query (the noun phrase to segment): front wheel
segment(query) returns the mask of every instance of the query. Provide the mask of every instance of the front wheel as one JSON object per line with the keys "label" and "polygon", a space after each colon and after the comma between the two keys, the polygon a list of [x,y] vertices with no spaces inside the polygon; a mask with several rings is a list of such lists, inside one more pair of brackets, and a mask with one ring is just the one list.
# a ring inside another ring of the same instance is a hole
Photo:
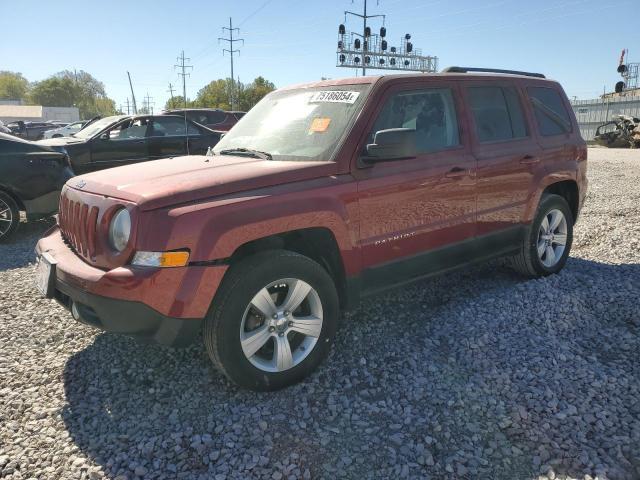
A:
{"label": "front wheel", "polygon": [[241,261],[230,268],[203,326],[203,339],[209,355],[216,366],[234,383],[255,390],[276,390],[298,382],[311,373],[327,355],[338,325],[339,310],[337,293],[332,279],[325,269],[311,259],[293,252],[278,250],[256,254]]}
{"label": "front wheel", "polygon": [[16,203],[12,197],[5,193],[0,191],[0,242],[8,239],[16,230],[20,222],[20,212]]}
{"label": "front wheel", "polygon": [[544,276],[559,272],[565,266],[572,244],[574,218],[567,202],[563,197],[553,194],[545,194],[542,198],[532,224],[528,227],[521,250],[513,259],[513,265],[516,270],[525,275],[531,277]]}

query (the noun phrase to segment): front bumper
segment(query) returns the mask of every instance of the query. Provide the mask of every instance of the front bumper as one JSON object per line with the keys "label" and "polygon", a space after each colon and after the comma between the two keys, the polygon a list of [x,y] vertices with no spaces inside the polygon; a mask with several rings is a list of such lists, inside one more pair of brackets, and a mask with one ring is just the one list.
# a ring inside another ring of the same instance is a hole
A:
{"label": "front bumper", "polygon": [[191,266],[176,268],[120,267],[107,271],[91,266],[77,256],[65,242],[57,226],[49,230],[36,246],[36,254],[48,252],[55,260],[53,297],[70,310],[78,320],[106,331],[125,334],[149,340],[158,343],[177,346],[190,343],[196,336],[226,269],[227,265],[205,266]]}

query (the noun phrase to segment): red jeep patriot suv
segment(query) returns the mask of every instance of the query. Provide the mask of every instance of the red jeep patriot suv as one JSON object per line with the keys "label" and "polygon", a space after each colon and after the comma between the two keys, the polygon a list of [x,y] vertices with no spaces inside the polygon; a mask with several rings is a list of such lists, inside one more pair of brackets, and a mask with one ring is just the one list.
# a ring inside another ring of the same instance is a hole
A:
{"label": "red jeep patriot suv", "polygon": [[516,269],[530,277],[556,273],[564,267],[572,242],[572,229],[586,195],[586,147],[562,86],[539,74],[453,67],[440,74],[399,75],[332,80],[284,88],[267,95],[213,148],[213,155],[174,158],[116,168],[70,179],[62,191],[58,223],[38,242],[36,279],[40,292],[63,303],[77,320],[105,330],[147,338],[166,344],[183,344],[201,336],[213,363],[231,380],[250,389],[273,390],[297,382],[314,370],[328,352],[335,335],[341,309],[355,305],[360,298],[386,288],[493,257],[510,256]]}

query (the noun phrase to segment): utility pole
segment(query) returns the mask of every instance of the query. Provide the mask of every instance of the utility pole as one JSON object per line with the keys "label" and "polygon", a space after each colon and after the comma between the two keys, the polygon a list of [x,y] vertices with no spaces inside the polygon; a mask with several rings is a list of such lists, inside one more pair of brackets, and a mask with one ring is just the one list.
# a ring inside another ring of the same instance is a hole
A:
{"label": "utility pole", "polygon": [[170,93],[171,103],[171,107],[174,108],[174,100],[173,87],[172,83],[169,83],[169,87],[168,92]]}
{"label": "utility pole", "polygon": [[185,58],[184,54],[184,50],[183,50],[180,57],[177,58],[178,64],[174,65],[174,68],[180,68],[181,70],[178,75],[182,76],[183,88],[183,95],[184,107],[187,108],[186,85],[186,76],[190,76],[190,74],[185,72],[187,68],[194,68],[190,65],[186,65],[186,61],[190,61],[190,58]]}
{"label": "utility pole", "polygon": [[156,102],[153,102],[153,97],[150,97],[148,91],[146,95],[144,98],[144,102],[145,108],[148,114],[153,114],[153,106]]}
{"label": "utility pole", "polygon": [[234,31],[239,32],[239,28],[232,28],[232,19],[230,16],[229,21],[229,27],[222,27],[223,33],[226,29],[229,33],[229,38],[223,37],[219,37],[217,41],[225,41],[229,43],[229,48],[223,48],[223,56],[226,51],[230,54],[231,74],[230,78],[231,80],[231,109],[236,110],[235,106],[236,104],[236,94],[234,74],[234,65],[233,61],[234,53],[240,53],[240,50],[234,48],[234,42],[242,42],[242,45],[244,45],[244,39],[238,38],[234,39],[233,35]]}
{"label": "utility pole", "polygon": [[129,78],[130,87],[132,95],[133,110],[134,114],[137,114],[137,108],[134,91],[133,90],[131,78],[130,74],[127,70],[128,80]]}

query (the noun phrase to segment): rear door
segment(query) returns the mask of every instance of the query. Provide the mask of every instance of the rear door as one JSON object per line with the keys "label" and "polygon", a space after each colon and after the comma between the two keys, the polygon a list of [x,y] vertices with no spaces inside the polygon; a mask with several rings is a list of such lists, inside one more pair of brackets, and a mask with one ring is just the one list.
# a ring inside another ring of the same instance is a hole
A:
{"label": "rear door", "polygon": [[360,214],[360,238],[362,255],[364,290],[371,291],[461,263],[466,260],[445,247],[472,245],[475,225],[475,176],[476,162],[470,151],[466,134],[459,126],[459,120],[464,117],[458,89],[450,82],[444,83],[427,82],[391,87],[384,96],[381,109],[368,129],[369,133],[360,148],[372,142],[376,131],[392,128],[416,128],[418,153],[415,158],[384,161],[354,169],[354,175],[357,179]]}
{"label": "rear door", "polygon": [[186,155],[187,150],[186,145],[187,140],[186,131],[186,122],[184,118],[176,116],[158,116],[152,118],[148,142],[149,148],[149,159],[156,159]]}
{"label": "rear door", "polygon": [[523,92],[516,82],[506,79],[501,81],[491,80],[472,80],[464,82],[464,92],[469,111],[469,117],[473,142],[473,153],[477,160],[477,235],[481,240],[495,234],[499,236],[488,243],[494,245],[496,249],[509,249],[519,242],[528,199],[534,192],[534,178],[545,175],[541,160],[541,150],[532,133],[524,105]]}
{"label": "rear door", "polygon": [[575,131],[568,108],[571,108],[564,94],[561,95],[557,89],[550,86],[543,86],[530,84],[526,86],[526,91],[531,107],[538,138],[538,142],[542,151],[542,162],[549,170],[556,171],[563,168],[563,162],[571,172],[575,170],[575,160],[578,155],[578,148],[583,144],[580,135]]}
{"label": "rear door", "polygon": [[148,146],[147,139],[151,120],[147,117],[138,117],[121,122],[90,141],[91,155],[91,170],[98,170],[148,160]]}

